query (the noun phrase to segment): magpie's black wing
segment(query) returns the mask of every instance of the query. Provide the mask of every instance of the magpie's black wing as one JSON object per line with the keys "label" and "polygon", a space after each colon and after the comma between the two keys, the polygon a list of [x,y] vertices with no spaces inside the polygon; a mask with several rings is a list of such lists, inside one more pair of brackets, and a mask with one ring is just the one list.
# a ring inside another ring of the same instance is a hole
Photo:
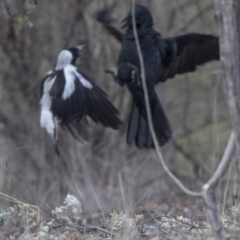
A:
{"label": "magpie's black wing", "polygon": [[173,78],[176,74],[180,74],[188,72],[192,72],[196,70],[197,66],[199,66],[207,62],[214,60],[219,60],[219,38],[211,35],[194,33],[190,33],[172,38],[160,39],[160,50],[163,57],[163,70],[161,75],[158,81],[163,82],[169,78]]}
{"label": "magpie's black wing", "polygon": [[[121,123],[121,122],[117,116],[119,114],[115,107],[114,107],[108,99],[106,93],[97,86],[91,82],[93,88],[86,91],[85,92],[85,97],[87,100],[87,105],[89,106],[87,110],[87,115],[89,115],[92,119],[94,121],[97,123],[99,122],[108,127],[109,126],[113,128],[113,129],[117,129]],[[81,72],[78,73],[85,79],[89,79],[88,76]]]}
{"label": "magpie's black wing", "polygon": [[109,14],[107,10],[103,10],[98,12],[96,17],[97,21],[101,23],[108,32],[115,37],[115,39],[122,43],[123,39],[125,35],[123,32],[110,24],[112,21],[112,19],[110,19]]}
{"label": "magpie's black wing", "polygon": [[51,109],[54,115],[58,117],[65,125],[80,120],[84,116],[89,116],[93,121],[102,123],[104,126],[109,127],[116,129],[118,128],[121,122],[117,116],[118,112],[115,108],[109,101],[105,93],[97,86],[90,81],[87,76],[77,71],[70,71],[66,74],[63,70],[57,72],[55,81],[49,93],[51,97],[52,101]]}
{"label": "magpie's black wing", "polygon": [[75,121],[67,122],[63,122],[62,126],[63,128],[66,127],[75,139],[80,142],[83,142],[83,140],[87,140],[89,139],[88,134],[88,128],[85,126],[88,126],[88,122],[86,118],[84,117],[80,120],[82,121]]}

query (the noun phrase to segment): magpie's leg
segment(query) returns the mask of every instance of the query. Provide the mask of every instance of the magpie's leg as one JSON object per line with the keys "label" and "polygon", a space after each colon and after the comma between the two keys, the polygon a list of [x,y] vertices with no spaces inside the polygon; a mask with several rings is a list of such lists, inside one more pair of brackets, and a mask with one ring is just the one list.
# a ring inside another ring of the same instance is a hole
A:
{"label": "magpie's leg", "polygon": [[55,151],[58,156],[59,157],[60,157],[59,142],[58,132],[58,128],[59,120],[55,117],[53,118],[54,122],[54,127],[55,125],[53,136]]}
{"label": "magpie's leg", "polygon": [[132,80],[132,84],[137,84],[135,85],[139,88],[141,87],[141,83],[138,69],[137,67],[129,63],[128,62],[128,66],[132,69],[132,74],[131,78]]}
{"label": "magpie's leg", "polygon": [[109,69],[105,69],[104,72],[109,74],[113,77],[113,81],[116,83],[120,84],[121,81],[120,80],[118,77],[115,73],[115,72]]}

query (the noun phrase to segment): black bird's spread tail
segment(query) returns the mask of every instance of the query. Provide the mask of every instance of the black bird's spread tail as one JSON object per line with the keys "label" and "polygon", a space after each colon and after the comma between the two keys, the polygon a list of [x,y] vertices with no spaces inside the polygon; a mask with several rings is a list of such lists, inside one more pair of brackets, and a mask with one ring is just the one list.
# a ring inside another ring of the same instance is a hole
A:
{"label": "black bird's spread tail", "polygon": [[[136,147],[140,149],[145,148],[153,148],[154,146],[153,139],[150,130],[148,122],[146,113],[145,104],[138,105],[134,101],[132,108],[129,121],[127,136],[127,143],[130,144],[135,140]],[[155,132],[160,146],[164,145],[170,140],[172,135],[172,131],[171,126],[167,117],[155,92],[154,92],[150,98],[150,102],[152,115],[152,119]],[[144,101],[144,98],[141,99]]]}

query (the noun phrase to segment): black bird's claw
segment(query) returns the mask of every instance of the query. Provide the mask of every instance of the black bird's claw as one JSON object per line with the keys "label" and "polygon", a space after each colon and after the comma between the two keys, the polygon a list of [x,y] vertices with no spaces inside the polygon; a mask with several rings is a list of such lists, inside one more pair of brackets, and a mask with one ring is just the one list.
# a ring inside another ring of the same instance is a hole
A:
{"label": "black bird's claw", "polygon": [[114,76],[115,78],[116,76],[116,74],[114,73],[115,72],[109,69],[105,69],[104,72],[107,73],[108,73]]}
{"label": "black bird's claw", "polygon": [[136,84],[139,89],[141,86],[140,78],[139,75],[138,68],[135,66],[129,63],[126,64],[132,69],[132,77],[131,75],[132,80],[132,84]]}
{"label": "black bird's claw", "polygon": [[115,72],[109,69],[105,69],[104,72],[109,74],[113,77],[113,81],[116,83],[120,83],[119,82],[117,75],[114,73]]}
{"label": "black bird's claw", "polygon": [[133,70],[137,72],[138,70],[139,69],[135,66],[129,63],[126,64]]}

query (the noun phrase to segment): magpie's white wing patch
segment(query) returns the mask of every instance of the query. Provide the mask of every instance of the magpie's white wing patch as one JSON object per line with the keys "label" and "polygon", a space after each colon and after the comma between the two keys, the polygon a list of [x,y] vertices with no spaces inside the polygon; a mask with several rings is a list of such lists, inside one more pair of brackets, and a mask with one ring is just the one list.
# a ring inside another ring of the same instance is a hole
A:
{"label": "magpie's white wing patch", "polygon": [[92,89],[93,87],[93,85],[87,80],[78,72],[76,72],[76,75],[79,80],[82,84],[83,86],[89,89]]}
{"label": "magpie's white wing patch", "polygon": [[62,95],[62,99],[65,100],[70,97],[73,93],[73,92],[77,90],[76,88],[75,90],[75,81],[78,80],[79,80],[81,84],[85,87],[89,89],[93,89],[93,85],[87,80],[78,72],[77,71],[76,67],[72,65],[68,65],[63,68],[65,79],[65,83],[64,90]]}

